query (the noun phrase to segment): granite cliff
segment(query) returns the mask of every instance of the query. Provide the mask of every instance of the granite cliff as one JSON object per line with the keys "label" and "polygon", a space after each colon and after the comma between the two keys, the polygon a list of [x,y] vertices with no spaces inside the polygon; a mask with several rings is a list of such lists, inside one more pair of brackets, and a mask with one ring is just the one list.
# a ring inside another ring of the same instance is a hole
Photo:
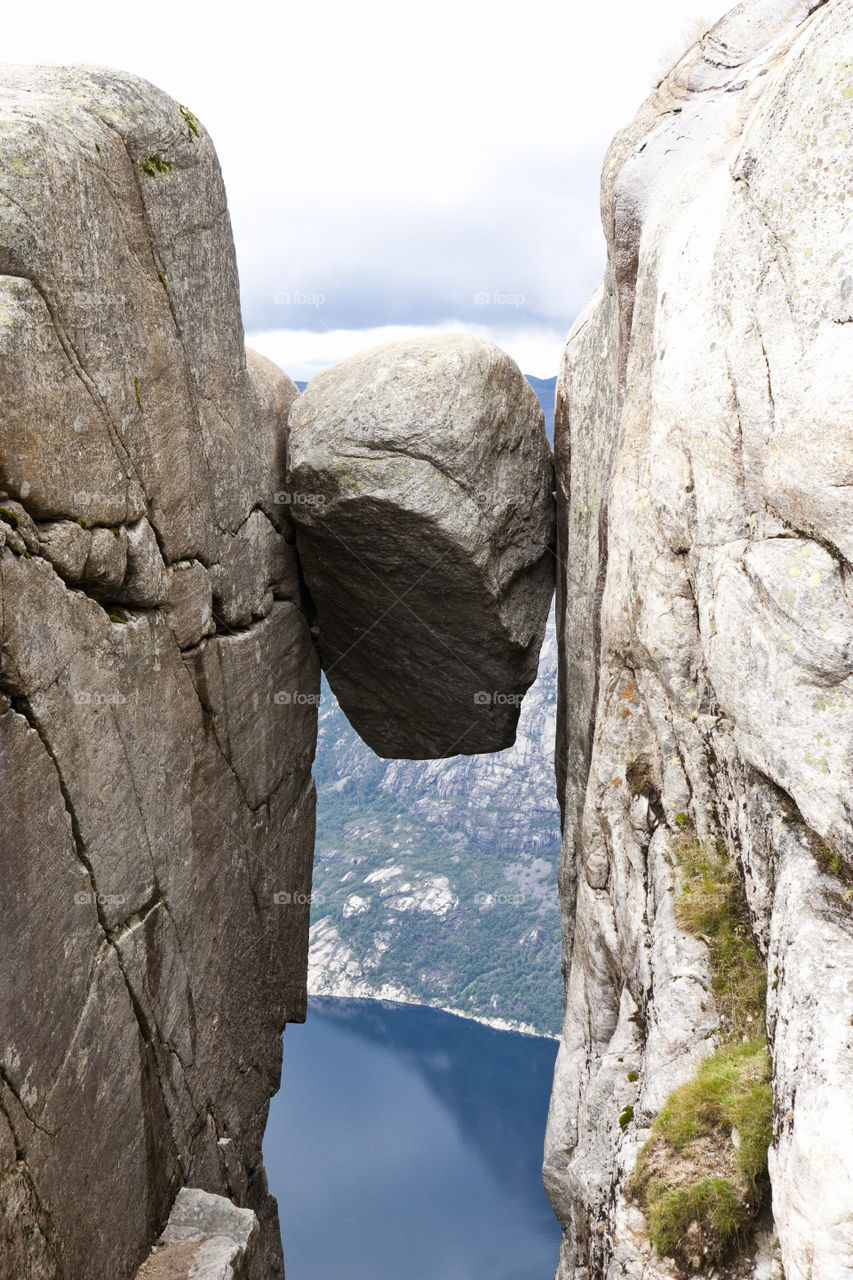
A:
{"label": "granite cliff", "polygon": [[566,830],[560,868],[567,1007],[546,1144],[545,1182],[565,1231],[558,1278],[667,1277],[703,1269],[720,1275],[835,1280],[853,1275],[853,890],[853,836],[850,807],[853,650],[851,466],[853,462],[853,227],[850,210],[853,122],[853,4],[748,0],[720,22],[673,69],[609,150],[602,175],[602,215],[609,253],[605,282],[570,334],[558,383],[555,440],[559,501],[561,682],[557,756]]}
{"label": "granite cliff", "polygon": [[303,1018],[313,832],[316,707],[285,695],[319,689],[319,666],[306,621],[286,508],[275,501],[281,482],[284,423],[296,388],[278,369],[244,350],[232,240],[219,168],[210,140],[191,113],[142,81],[110,71],[5,69],[0,77],[0,326],[0,617],[0,740],[5,958],[0,994],[0,1271],[8,1277],[125,1277],[137,1270],[181,1186],[197,1187],[253,1209],[262,1223],[253,1275],[283,1275],[275,1205],[267,1191],[260,1151],[269,1097],[278,1085],[284,1021]]}

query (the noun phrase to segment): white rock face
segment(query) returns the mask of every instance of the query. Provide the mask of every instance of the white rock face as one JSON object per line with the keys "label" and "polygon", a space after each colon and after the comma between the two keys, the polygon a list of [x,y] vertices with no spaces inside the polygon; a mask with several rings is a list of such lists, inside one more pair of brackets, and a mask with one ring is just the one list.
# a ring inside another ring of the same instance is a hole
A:
{"label": "white rock face", "polygon": [[137,1274],[137,1280],[249,1280],[260,1236],[258,1218],[251,1210],[237,1207],[227,1198],[197,1189],[184,1187],[178,1193],[167,1224],[155,1245],[149,1258]]}
{"label": "white rock face", "polygon": [[[848,0],[747,0],[685,56],[614,143],[604,165],[602,204],[609,254],[606,280],[569,337],[558,387],[556,433],[560,552],[561,713],[557,752],[566,825],[561,874],[568,1004],[546,1144],[545,1182],[564,1228],[559,1280],[672,1275],[670,1264],[652,1256],[642,1215],[623,1194],[638,1151],[665,1098],[710,1050],[717,1025],[706,947],[674,924],[671,847],[684,814],[702,839],[722,835],[744,878],[756,937],[769,962],[768,1029],[773,1056],[775,1114],[770,1166],[776,1244],[747,1245],[732,1275],[773,1275],[781,1260],[787,1280],[848,1280],[853,1274],[853,985],[851,746],[853,742],[853,378],[853,4]],[[629,773],[642,760],[651,784],[646,795],[632,794]]]}

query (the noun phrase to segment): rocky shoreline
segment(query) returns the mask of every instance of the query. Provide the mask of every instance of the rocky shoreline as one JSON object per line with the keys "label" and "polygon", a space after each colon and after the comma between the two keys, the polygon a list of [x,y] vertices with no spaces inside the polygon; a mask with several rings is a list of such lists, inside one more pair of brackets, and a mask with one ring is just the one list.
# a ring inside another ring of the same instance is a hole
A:
{"label": "rocky shoreline", "polygon": [[439,1011],[468,1021],[472,1021],[496,1030],[559,1042],[559,1036],[539,1031],[530,1025],[500,1018],[488,1018],[481,1015],[468,1013],[457,1008],[434,1001],[425,1002],[414,998],[409,993],[387,984],[376,990],[364,981],[335,983],[334,989],[313,985],[309,977],[308,991],[310,1015],[310,1000],[316,998],[374,1000],[381,1003],[398,1004]]}

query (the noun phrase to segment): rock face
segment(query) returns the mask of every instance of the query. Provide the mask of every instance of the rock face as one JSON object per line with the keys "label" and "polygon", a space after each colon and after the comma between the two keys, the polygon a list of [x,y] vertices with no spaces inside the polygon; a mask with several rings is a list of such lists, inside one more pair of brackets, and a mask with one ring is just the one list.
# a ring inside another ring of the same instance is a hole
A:
{"label": "rock face", "polygon": [[178,1194],[165,1229],[155,1245],[151,1255],[137,1274],[137,1280],[249,1280],[253,1270],[253,1258],[259,1242],[258,1219],[250,1209],[236,1207],[230,1200],[192,1188],[182,1188]]}
{"label": "rock face", "polygon": [[452,335],[389,344],[357,355],[315,377],[290,414],[288,443],[289,491],[300,560],[315,607],[319,653],[330,684],[351,723],[379,756],[428,758],[496,751],[512,745],[522,697],[534,679],[552,592],[553,481],[550,452],[536,395],[512,360],[495,346],[471,336]]}
{"label": "rock face", "polygon": [[[552,468],[536,397],[509,358],[476,338],[425,340],[369,351],[318,377],[304,398],[272,364],[244,351],[233,249],[219,167],[195,116],[136,78],[96,69],[6,70],[0,76],[0,861],[5,961],[0,989],[0,1255],[4,1275],[40,1280],[89,1280],[94,1262],[108,1280],[192,1274],[259,1280],[283,1276],[275,1208],[260,1154],[269,1098],[279,1082],[282,1026],[304,1017],[319,668],[311,624],[333,689],[364,739],[389,758],[492,752],[513,742],[521,698],[534,676],[551,593]],[[566,829],[560,868],[567,1006],[546,1145],[545,1181],[564,1230],[558,1280],[675,1277],[678,1264],[655,1251],[632,1173],[666,1101],[732,1042],[712,936],[686,924],[687,848],[739,894],[732,935],[766,968],[766,1030],[772,1065],[771,1200],[715,1270],[728,1279],[853,1280],[853,811],[850,804],[853,713],[853,225],[847,208],[853,172],[853,0],[747,0],[684,57],[608,153],[602,205],[610,256],[605,283],[569,337],[557,394],[560,704],[556,753]],[[370,893],[416,907],[391,853],[347,901],[358,920]],[[451,881],[416,871],[421,910],[443,919],[459,906]],[[729,1166],[745,1140],[735,1127],[705,1156]],[[510,882],[536,895],[537,865],[517,864]],[[699,1217],[685,1222],[699,1266],[705,1261]],[[405,792],[403,769],[385,774]]]}
{"label": "rock face", "polygon": [[767,1031],[773,1066],[772,1228],[765,1237],[746,1242],[726,1274],[828,1280],[853,1277],[853,1126],[851,737],[853,733],[853,390],[853,226],[849,209],[853,169],[853,5],[849,0],[749,0],[720,22],[675,68],[613,145],[604,166],[601,203],[610,256],[604,285],[570,334],[558,387],[556,439],[560,552],[561,713],[558,758],[566,823],[561,872],[568,1001],[546,1144],[546,1184],[564,1229],[559,1280],[671,1276],[675,1267],[650,1251],[646,1219],[626,1193],[637,1154],[667,1096],[710,1054],[722,1027],[710,983],[708,946],[676,923],[678,840],[722,843],[744,884],[752,934],[768,966]]}
{"label": "rock face", "polygon": [[31,1280],[81,1280],[97,1273],[112,1280],[133,1275],[164,1225],[179,1187],[188,1184],[253,1208],[261,1223],[252,1276],[282,1276],[276,1209],[266,1189],[261,1144],[269,1098],[279,1084],[282,1025],[303,1018],[314,808],[311,772],[320,671],[305,618],[287,508],[282,504],[284,424],[297,388],[268,362],[244,351],[233,248],[220,172],[210,140],[191,113],[139,79],[105,70],[6,68],[0,78],[0,390],[0,855],[5,959],[0,994],[0,1271]]}

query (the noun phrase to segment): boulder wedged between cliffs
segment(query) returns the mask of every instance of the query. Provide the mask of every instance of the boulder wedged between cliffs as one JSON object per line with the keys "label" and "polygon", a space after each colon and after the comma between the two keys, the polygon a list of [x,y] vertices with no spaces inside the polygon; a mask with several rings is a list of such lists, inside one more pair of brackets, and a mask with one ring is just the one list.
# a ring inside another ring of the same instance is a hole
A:
{"label": "boulder wedged between cliffs", "polygon": [[316,376],[291,410],[288,428],[288,495],[302,571],[313,602],[316,642],[329,683],[353,726],[380,757],[429,758],[497,751],[512,745],[523,695],[534,680],[554,584],[554,517],[552,461],[538,398],[511,358],[494,345],[466,334],[392,343],[361,353]]}

